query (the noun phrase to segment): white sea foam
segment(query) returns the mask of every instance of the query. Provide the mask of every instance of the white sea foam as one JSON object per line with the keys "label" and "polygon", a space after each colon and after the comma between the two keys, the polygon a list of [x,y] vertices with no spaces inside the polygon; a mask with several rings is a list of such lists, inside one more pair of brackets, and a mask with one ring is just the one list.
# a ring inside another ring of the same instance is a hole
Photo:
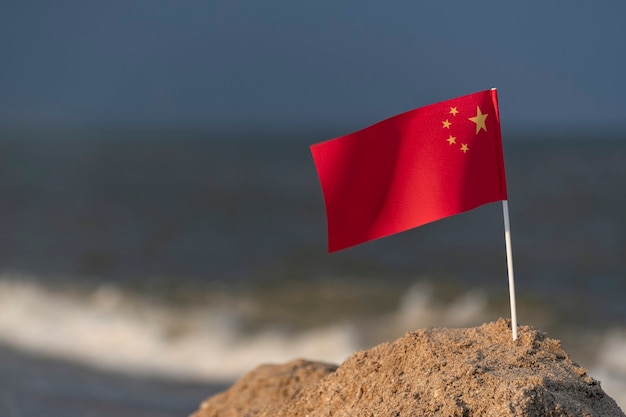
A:
{"label": "white sea foam", "polygon": [[231,380],[262,362],[276,362],[299,357],[337,362],[341,362],[357,348],[353,328],[346,324],[337,324],[292,334],[271,327],[251,333],[241,331],[238,324],[237,313],[224,307],[177,309],[156,305],[141,299],[131,299],[114,287],[104,287],[84,298],[47,290],[33,282],[0,281],[0,342],[16,348],[111,370],[199,380]]}
{"label": "white sea foam", "polygon": [[626,410],[626,328],[616,328],[607,332],[603,340],[599,347],[599,351],[595,365],[590,370],[590,375],[596,379],[600,380],[603,388],[620,406],[624,410]]}

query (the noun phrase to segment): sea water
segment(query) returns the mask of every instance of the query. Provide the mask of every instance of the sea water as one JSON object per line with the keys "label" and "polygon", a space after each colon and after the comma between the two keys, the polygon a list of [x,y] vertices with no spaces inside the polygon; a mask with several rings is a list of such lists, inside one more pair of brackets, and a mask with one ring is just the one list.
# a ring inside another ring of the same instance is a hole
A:
{"label": "sea water", "polygon": [[[0,346],[0,415],[16,416],[131,415],[187,415],[202,400],[261,363],[286,361],[298,357],[339,363],[355,351],[402,336],[406,331],[435,326],[472,326],[510,316],[501,204],[497,203],[334,254],[326,254],[326,229],[323,198],[307,145],[345,132],[220,132],[162,129],[4,129],[0,137]],[[519,321],[549,332],[625,408],[626,400],[626,218],[626,136],[608,132],[590,132],[505,135],[504,141]]]}

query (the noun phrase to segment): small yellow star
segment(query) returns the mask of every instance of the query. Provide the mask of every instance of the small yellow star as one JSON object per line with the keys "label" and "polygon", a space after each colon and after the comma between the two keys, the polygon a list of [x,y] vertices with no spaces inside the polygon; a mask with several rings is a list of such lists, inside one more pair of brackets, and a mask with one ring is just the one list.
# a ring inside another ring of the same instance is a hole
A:
{"label": "small yellow star", "polygon": [[458,110],[457,107],[450,107],[450,111],[449,113],[455,116],[460,112]]}
{"label": "small yellow star", "polygon": [[448,139],[447,140],[449,143],[449,145],[455,144],[456,142],[456,137],[455,137],[451,135],[450,135]]}
{"label": "small yellow star", "polygon": [[469,150],[468,145],[466,144],[462,144],[460,150],[465,153]]}
{"label": "small yellow star", "polygon": [[487,118],[488,114],[482,114],[481,110],[478,105],[477,108],[477,115],[468,119],[476,124],[476,134],[478,134],[481,129],[485,130],[486,133],[487,129],[485,123],[485,119]]}
{"label": "small yellow star", "polygon": [[446,120],[442,122],[443,124],[443,128],[445,128],[449,129],[451,124],[447,118]]}

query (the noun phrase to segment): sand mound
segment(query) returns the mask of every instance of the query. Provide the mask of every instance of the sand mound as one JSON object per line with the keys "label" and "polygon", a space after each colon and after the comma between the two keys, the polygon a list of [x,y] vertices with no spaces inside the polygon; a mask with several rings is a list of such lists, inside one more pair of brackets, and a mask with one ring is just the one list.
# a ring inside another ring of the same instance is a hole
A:
{"label": "sand mound", "polygon": [[389,416],[398,417],[433,416],[625,416],[617,405],[601,388],[599,382],[594,380],[561,349],[559,341],[551,339],[530,327],[520,327],[518,341],[512,341],[508,321],[501,320],[474,328],[422,330],[410,333],[392,343],[385,343],[368,350],[355,353],[338,368],[332,365],[300,360],[281,365],[264,365],[247,374],[229,389],[206,400],[192,417],[269,416],[297,417],[338,416]]}

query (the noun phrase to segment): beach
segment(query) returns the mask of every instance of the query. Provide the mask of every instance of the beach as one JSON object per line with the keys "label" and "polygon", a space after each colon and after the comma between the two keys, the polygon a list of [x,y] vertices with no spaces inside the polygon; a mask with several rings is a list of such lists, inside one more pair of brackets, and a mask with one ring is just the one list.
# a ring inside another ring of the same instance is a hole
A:
{"label": "beach", "polygon": [[[471,327],[510,316],[501,205],[495,204],[328,256],[323,199],[307,145],[332,137],[335,132],[278,133],[262,132],[225,133],[187,130],[59,129],[2,129],[0,144],[0,191],[6,196],[0,208],[0,343],[3,347],[0,363],[0,414],[38,416],[44,406],[49,417],[72,415],[64,404],[73,403],[77,410],[92,401],[115,415],[144,407],[153,415],[189,415],[211,394],[227,387],[262,363],[284,363],[297,358],[339,364],[356,352],[395,340],[409,331],[434,327]],[[520,325],[531,325],[562,341],[563,349],[624,408],[626,387],[626,279],[626,195],[620,191],[626,187],[626,147],[622,135],[581,132],[539,136],[503,134]]]}

